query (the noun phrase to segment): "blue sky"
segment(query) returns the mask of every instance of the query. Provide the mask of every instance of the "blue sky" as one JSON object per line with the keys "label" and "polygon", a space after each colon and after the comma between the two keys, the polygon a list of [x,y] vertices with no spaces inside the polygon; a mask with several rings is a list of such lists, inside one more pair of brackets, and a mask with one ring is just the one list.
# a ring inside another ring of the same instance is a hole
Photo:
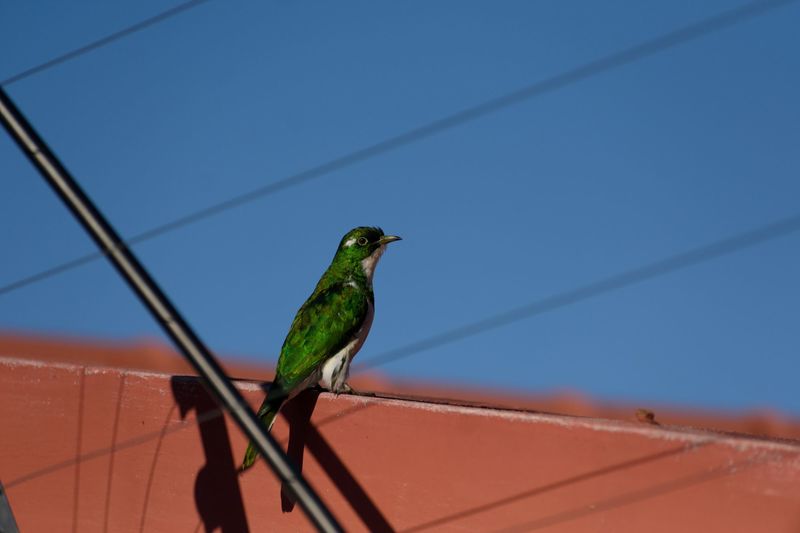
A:
{"label": "blue sky", "polygon": [[[220,354],[274,360],[292,317],[328,263],[342,234],[355,225],[378,225],[405,238],[383,257],[375,279],[377,314],[370,338],[356,360],[364,362],[397,348],[800,213],[800,58],[797,32],[800,3],[792,4],[586,79],[135,245],[134,249],[210,347]],[[700,20],[744,4],[731,1],[690,2],[551,0],[508,2],[210,2],[105,47],[7,86],[8,92],[124,237],[133,235]],[[769,407],[800,416],[800,397],[796,393],[800,345],[800,231],[380,366],[391,377],[538,393],[573,389],[603,400],[736,410]],[[163,335],[109,265],[98,261],[0,296],[0,329],[130,340]],[[94,250],[94,246],[5,134],[0,136],[1,285]],[[0,77],[5,78],[174,6],[175,2],[30,1],[0,5]]]}

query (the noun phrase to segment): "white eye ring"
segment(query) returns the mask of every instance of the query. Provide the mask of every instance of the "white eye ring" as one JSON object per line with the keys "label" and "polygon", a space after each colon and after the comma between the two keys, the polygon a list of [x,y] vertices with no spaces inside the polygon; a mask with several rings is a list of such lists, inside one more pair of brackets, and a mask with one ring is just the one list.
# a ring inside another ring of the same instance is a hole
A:
{"label": "white eye ring", "polygon": [[368,244],[368,242],[367,238],[363,237],[361,237],[357,239],[357,244],[361,246],[364,246]]}

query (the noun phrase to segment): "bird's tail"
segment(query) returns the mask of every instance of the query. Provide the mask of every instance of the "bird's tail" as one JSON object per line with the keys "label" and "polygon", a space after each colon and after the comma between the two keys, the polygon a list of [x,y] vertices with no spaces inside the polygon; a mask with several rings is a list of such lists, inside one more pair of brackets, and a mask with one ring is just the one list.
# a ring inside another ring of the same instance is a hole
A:
{"label": "bird's tail", "polygon": [[[284,402],[286,398],[270,398],[268,394],[257,414],[269,432],[274,422],[280,408]],[[247,448],[241,465],[238,472],[243,472],[252,466],[258,457],[259,453],[251,441]]]}

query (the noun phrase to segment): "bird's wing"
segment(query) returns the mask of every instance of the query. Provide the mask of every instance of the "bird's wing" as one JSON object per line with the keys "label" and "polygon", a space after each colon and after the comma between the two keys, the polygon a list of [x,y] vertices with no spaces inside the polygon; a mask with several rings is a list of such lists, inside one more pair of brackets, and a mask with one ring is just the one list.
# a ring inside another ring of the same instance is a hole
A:
{"label": "bird's wing", "polygon": [[368,312],[368,295],[362,290],[345,283],[337,283],[316,292],[305,303],[297,313],[283,345],[277,367],[275,385],[278,390],[271,391],[271,395],[287,394],[304,381],[328,358],[334,355],[355,337],[356,333],[363,324]]}

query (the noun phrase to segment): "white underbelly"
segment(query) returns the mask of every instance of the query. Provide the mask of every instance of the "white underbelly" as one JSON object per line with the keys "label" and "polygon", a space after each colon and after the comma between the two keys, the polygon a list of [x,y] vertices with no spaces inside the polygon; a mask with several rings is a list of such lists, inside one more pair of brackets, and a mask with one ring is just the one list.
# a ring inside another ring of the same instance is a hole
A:
{"label": "white underbelly", "polygon": [[321,368],[319,380],[319,385],[326,389],[336,392],[343,392],[349,373],[350,364],[352,359],[361,348],[368,334],[372,324],[374,316],[374,308],[372,303],[368,303],[368,311],[364,323],[355,335],[354,339],[338,352],[323,363]]}

